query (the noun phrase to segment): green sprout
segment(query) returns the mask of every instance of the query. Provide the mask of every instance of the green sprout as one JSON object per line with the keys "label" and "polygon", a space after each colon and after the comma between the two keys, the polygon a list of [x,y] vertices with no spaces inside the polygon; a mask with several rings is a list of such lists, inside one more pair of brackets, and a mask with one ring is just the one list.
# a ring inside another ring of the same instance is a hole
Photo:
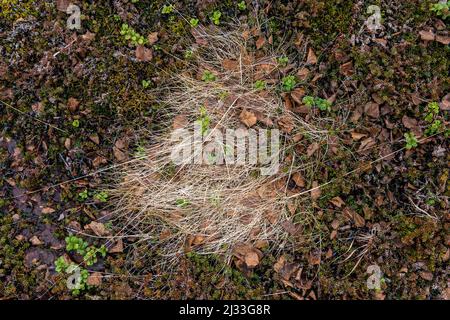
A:
{"label": "green sprout", "polygon": [[322,98],[309,96],[305,96],[302,100],[303,103],[308,107],[316,107],[320,109],[322,111],[331,111],[332,102],[331,104],[331,102],[327,100]]}
{"label": "green sprout", "polygon": [[86,252],[86,248],[88,247],[88,243],[82,239],[78,237],[71,235],[65,238],[66,246],[66,251],[74,251],[83,256]]}
{"label": "green sprout", "polygon": [[88,191],[86,188],[85,190],[79,193],[78,192],[78,197],[80,201],[84,201],[87,200],[89,195],[88,196]]}
{"label": "green sprout", "polygon": [[102,191],[100,192],[95,194],[94,197],[96,199],[101,202],[107,202],[108,198],[108,193],[104,191]]}
{"label": "green sprout", "polygon": [[295,87],[297,83],[295,76],[291,75],[289,75],[282,78],[282,90],[288,92],[292,91]]}
{"label": "green sprout", "polygon": [[254,88],[259,91],[266,89],[267,84],[266,83],[265,81],[261,80],[256,80],[254,84]]}
{"label": "green sprout", "polygon": [[450,15],[450,1],[445,2],[447,3],[442,2],[436,3],[431,5],[431,11],[435,12],[437,16],[441,16],[443,19],[447,19]]}
{"label": "green sprout", "polygon": [[278,58],[277,59],[278,65],[282,67],[288,66],[287,65],[289,61],[288,57],[283,56]]}
{"label": "green sprout", "polygon": [[211,21],[216,25],[219,25],[220,23],[220,19],[222,15],[223,14],[219,11],[217,10],[213,12],[212,16],[210,16]]}
{"label": "green sprout", "polygon": [[195,18],[191,18],[190,21],[190,23],[191,27],[196,28],[194,27],[198,26],[199,22],[199,19]]}
{"label": "green sprout", "polygon": [[147,80],[142,80],[142,87],[145,89],[149,87],[151,82]]}
{"label": "green sprout", "polygon": [[409,150],[418,146],[418,141],[414,134],[411,132],[407,133],[405,133],[404,136],[406,140],[406,144],[405,148]]}
{"label": "green sprout", "polygon": [[245,1],[242,1],[238,3],[238,9],[241,11],[247,10],[245,9],[247,8],[246,5]]}
{"label": "green sprout", "polygon": [[430,136],[435,134],[440,131],[442,124],[443,123],[439,120],[434,120],[432,124],[425,130],[425,134],[426,136]]}
{"label": "green sprout", "polygon": [[203,135],[208,131],[210,123],[210,119],[207,113],[207,111],[205,107],[203,105],[200,109],[200,116],[197,120],[196,123],[200,125],[202,135]]}
{"label": "green sprout", "polygon": [[193,55],[193,51],[188,49],[188,50],[185,51],[184,56],[185,59],[191,59]]}
{"label": "green sprout", "polygon": [[64,257],[65,256],[60,256],[59,258],[55,260],[55,271],[59,273],[66,272],[66,271],[69,266],[69,265],[66,261]]}
{"label": "green sprout", "polygon": [[76,119],[74,121],[73,119],[72,125],[74,128],[78,128],[80,125],[80,121]]}
{"label": "green sprout", "polygon": [[164,5],[161,12],[163,13],[161,14],[171,14],[173,12],[174,8],[172,4],[168,5]]}
{"label": "green sprout", "polygon": [[202,76],[202,81],[209,82],[214,81],[216,80],[216,76],[211,72],[207,70],[205,70]]}
{"label": "green sprout", "polygon": [[135,153],[134,151],[134,156],[140,158],[145,156],[145,148],[143,146],[139,145],[136,148]]}

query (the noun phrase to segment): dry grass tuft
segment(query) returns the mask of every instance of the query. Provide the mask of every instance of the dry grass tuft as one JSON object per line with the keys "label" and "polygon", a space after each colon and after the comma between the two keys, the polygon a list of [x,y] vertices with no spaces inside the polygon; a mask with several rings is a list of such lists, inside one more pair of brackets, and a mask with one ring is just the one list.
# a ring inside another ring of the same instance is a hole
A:
{"label": "dry grass tuft", "polygon": [[[293,173],[314,168],[321,155],[320,149],[314,156],[305,157],[305,145],[310,145],[312,141],[318,145],[327,144],[329,132],[320,128],[334,126],[330,119],[309,116],[307,121],[286,107],[285,97],[279,92],[281,79],[288,74],[294,74],[302,65],[298,63],[281,67],[277,61],[282,51],[263,54],[248,49],[255,41],[244,29],[224,33],[218,30],[197,28],[194,35],[196,42],[192,48],[193,54],[189,65],[184,72],[173,76],[164,88],[161,119],[167,128],[153,137],[153,142],[146,151],[146,156],[133,161],[119,172],[118,183],[108,192],[113,196],[115,207],[114,216],[121,225],[123,233],[157,248],[166,261],[175,261],[180,254],[191,250],[204,254],[222,254],[229,258],[236,253],[235,249],[243,244],[256,248],[278,249],[284,246],[288,237],[297,234],[301,228],[298,223],[308,218],[304,209],[298,207],[295,201],[287,198],[300,188],[307,188],[308,181],[302,187],[300,178],[293,179]],[[266,176],[260,174],[258,165],[222,165],[192,164],[190,160],[175,166],[170,156],[176,142],[170,137],[175,129],[192,130],[195,122],[206,124],[209,129],[207,136],[216,130],[222,131],[226,128],[235,129],[245,127],[273,129],[280,129],[282,136],[276,156],[280,158],[281,166],[276,175]],[[258,80],[266,81],[266,90],[257,90],[254,84]],[[305,135],[309,142],[305,143]]]}

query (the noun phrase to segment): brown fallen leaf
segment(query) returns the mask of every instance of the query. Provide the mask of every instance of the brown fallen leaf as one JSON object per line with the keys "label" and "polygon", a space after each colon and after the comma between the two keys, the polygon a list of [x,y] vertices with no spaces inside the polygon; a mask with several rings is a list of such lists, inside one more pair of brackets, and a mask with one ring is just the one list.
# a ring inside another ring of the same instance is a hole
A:
{"label": "brown fallen leaf", "polygon": [[119,239],[108,251],[108,253],[122,253],[124,248],[122,239]]}
{"label": "brown fallen leaf", "polygon": [[317,181],[313,181],[311,190],[312,189],[310,193],[311,193],[311,197],[313,201],[317,200],[320,196],[321,195],[321,191],[319,185]]}
{"label": "brown fallen leaf", "polygon": [[297,186],[301,188],[305,187],[305,181],[299,172],[295,172],[292,177],[292,178]]}
{"label": "brown fallen leaf", "polygon": [[335,197],[330,200],[330,201],[333,205],[339,208],[341,208],[343,204],[344,206],[345,204],[345,202],[338,196]]}
{"label": "brown fallen leaf", "polygon": [[444,97],[439,105],[441,110],[447,111],[450,110],[450,93],[448,94]]}
{"label": "brown fallen leaf", "polygon": [[81,39],[84,41],[89,42],[95,39],[95,33],[93,33],[88,30],[85,34],[81,35]]}
{"label": "brown fallen leaf", "polygon": [[425,30],[423,30],[419,32],[419,34],[422,40],[427,41],[431,41],[435,40],[435,36],[434,32]]}
{"label": "brown fallen leaf", "polygon": [[72,0],[57,0],[56,2],[57,10],[64,12],[68,11],[67,10],[67,8],[72,2]]}
{"label": "brown fallen leaf", "polygon": [[302,103],[302,99],[305,95],[306,93],[305,89],[301,88],[297,88],[290,93],[291,97],[297,104],[301,105]]}
{"label": "brown fallen leaf", "polygon": [[222,62],[222,66],[225,70],[230,71],[234,71],[238,70],[239,66],[239,65],[237,60],[228,59],[224,59]]}
{"label": "brown fallen leaf", "polygon": [[308,52],[307,59],[306,63],[309,64],[315,65],[316,64],[318,60],[317,61],[317,57],[315,53],[312,48],[309,48]]}
{"label": "brown fallen leaf", "polygon": [[42,102],[38,102],[32,105],[32,110],[38,114],[42,113],[44,110],[44,106]]}
{"label": "brown fallen leaf", "polygon": [[93,142],[98,145],[100,144],[100,140],[98,134],[91,134],[93,135],[89,135],[89,139]]}
{"label": "brown fallen leaf", "polygon": [[351,134],[351,136],[354,141],[358,141],[362,138],[366,137],[367,135],[368,134],[360,133],[352,131]]}
{"label": "brown fallen leaf", "polygon": [[35,246],[42,245],[43,243],[38,237],[34,235],[30,240],[31,244]]}
{"label": "brown fallen leaf", "polygon": [[99,272],[92,272],[88,277],[86,281],[87,284],[91,286],[100,286],[102,282],[102,274]]}
{"label": "brown fallen leaf", "polygon": [[404,115],[402,118],[402,122],[405,127],[409,129],[412,129],[417,127],[418,125],[418,121],[416,119],[408,117],[409,116]]}
{"label": "brown fallen leaf", "polygon": [[248,127],[250,128],[251,127],[257,123],[257,118],[253,112],[248,111],[244,109],[241,113],[240,115],[240,119],[242,123],[243,123]]}
{"label": "brown fallen leaf", "polygon": [[309,73],[310,72],[308,68],[304,67],[300,69],[299,69],[297,73],[297,77],[300,81],[304,81],[308,77]]}
{"label": "brown fallen leaf", "polygon": [[50,214],[56,211],[55,210],[55,209],[48,207],[46,207],[42,209],[41,212],[43,214]]}
{"label": "brown fallen leaf", "polygon": [[174,130],[183,128],[188,125],[188,120],[186,116],[184,115],[176,115],[174,118],[173,122],[172,127]]}
{"label": "brown fallen leaf", "polygon": [[145,46],[140,45],[138,46],[137,47],[135,53],[136,59],[141,62],[146,62],[151,61],[153,57],[153,53],[151,49],[146,48]]}
{"label": "brown fallen leaf", "polygon": [[440,35],[436,35],[436,41],[440,43],[445,45],[449,45],[450,43],[450,37],[448,36]]}
{"label": "brown fallen leaf", "polygon": [[256,44],[256,48],[259,49],[263,47],[266,41],[264,37],[262,36],[261,36],[257,39]]}
{"label": "brown fallen leaf", "polygon": [[67,105],[68,109],[72,112],[75,112],[77,109],[80,103],[79,102],[77,99],[71,97],[71,98],[68,99]]}
{"label": "brown fallen leaf", "polygon": [[91,223],[85,226],[85,230],[86,229],[93,231],[95,235],[100,236],[104,236],[108,234],[109,233],[105,227],[103,223],[95,222],[97,221],[92,221]]}
{"label": "brown fallen leaf", "polygon": [[148,44],[151,45],[155,44],[158,40],[158,32],[153,32],[149,34],[147,38],[148,40]]}
{"label": "brown fallen leaf", "polygon": [[317,142],[313,142],[315,143],[310,144],[307,149],[307,156],[310,157],[318,150],[319,150],[320,147],[318,143]]}
{"label": "brown fallen leaf", "polygon": [[343,210],[343,215],[349,219],[353,220],[353,223],[354,221],[356,227],[364,227],[365,223],[365,219],[361,216],[354,210],[348,207],[345,207]]}
{"label": "brown fallen leaf", "polygon": [[289,134],[291,133],[294,128],[294,124],[292,118],[288,116],[283,116],[278,120],[278,124],[283,132]]}
{"label": "brown fallen leaf", "polygon": [[380,115],[379,105],[378,104],[373,102],[370,102],[366,104],[364,108],[364,112],[368,115],[373,118],[378,118]]}
{"label": "brown fallen leaf", "polygon": [[353,66],[353,62],[351,61],[340,66],[340,73],[348,77],[352,76],[354,73]]}

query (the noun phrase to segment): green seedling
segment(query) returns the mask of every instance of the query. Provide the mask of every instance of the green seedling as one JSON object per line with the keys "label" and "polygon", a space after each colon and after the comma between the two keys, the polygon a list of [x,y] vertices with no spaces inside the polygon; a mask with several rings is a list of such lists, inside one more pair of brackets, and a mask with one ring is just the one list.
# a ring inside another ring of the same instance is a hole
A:
{"label": "green seedling", "polygon": [[174,8],[172,4],[168,5],[164,5],[161,11],[163,15],[164,14],[171,14],[173,12]]}
{"label": "green seedling", "polygon": [[216,76],[211,72],[207,70],[205,70],[202,76],[202,81],[209,82],[214,81],[216,80]]}
{"label": "green seedling", "polygon": [[151,82],[147,80],[142,80],[142,87],[145,89],[149,87]]}
{"label": "green seedling", "polygon": [[73,119],[72,125],[74,128],[78,128],[80,125],[80,121],[76,119],[74,121]]}
{"label": "green seedling", "polygon": [[406,144],[405,148],[409,150],[418,146],[418,141],[414,134],[411,132],[407,133],[405,133],[404,135],[406,142]]}
{"label": "green seedling", "polygon": [[450,1],[446,1],[448,2],[442,2],[436,3],[431,5],[431,11],[435,12],[437,16],[439,16],[443,18],[444,19],[448,19],[446,18],[450,17]]}
{"label": "green seedling", "polygon": [[266,89],[267,84],[266,83],[265,81],[261,80],[256,80],[254,84],[254,88],[259,91]]}
{"label": "green seedling", "polygon": [[190,21],[191,28],[192,26],[193,28],[197,27],[199,23],[199,19],[195,18],[191,18]]}
{"label": "green seedling", "polygon": [[210,17],[211,21],[216,25],[219,25],[220,23],[220,19],[222,15],[222,13],[221,12],[216,10],[217,11],[214,11],[212,15]]}
{"label": "green seedling", "polygon": [[244,1],[242,1],[238,3],[238,8],[241,12],[242,11],[246,10],[247,6],[246,7],[246,2]]}
{"label": "green seedling", "polygon": [[288,66],[287,65],[289,61],[288,57],[282,56],[284,57],[279,57],[277,60],[278,65],[282,67]]}
{"label": "green seedling", "polygon": [[288,92],[292,91],[295,87],[297,83],[295,76],[291,75],[289,75],[282,78],[282,90],[286,92]]}

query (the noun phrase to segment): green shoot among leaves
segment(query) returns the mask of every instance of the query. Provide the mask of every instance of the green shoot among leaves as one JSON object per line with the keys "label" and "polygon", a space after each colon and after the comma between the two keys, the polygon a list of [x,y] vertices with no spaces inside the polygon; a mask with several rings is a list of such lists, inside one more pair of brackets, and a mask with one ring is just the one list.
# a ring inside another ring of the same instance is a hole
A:
{"label": "green shoot among leaves", "polygon": [[309,96],[305,96],[302,100],[303,103],[308,107],[316,107],[320,109],[322,111],[331,111],[331,109],[332,103],[325,99],[320,98],[316,97]]}
{"label": "green shoot among leaves", "polygon": [[411,132],[407,133],[405,133],[404,136],[406,140],[406,144],[405,148],[409,150],[418,146],[418,141],[414,134]]}
{"label": "green shoot among leaves", "polygon": [[211,21],[216,25],[219,25],[220,23],[220,19],[222,15],[222,13],[221,12],[216,10],[217,11],[214,11],[212,15],[210,17]]}
{"label": "green shoot among leaves", "polygon": [[291,75],[289,75],[282,78],[282,90],[286,92],[288,92],[292,91],[295,87],[297,83],[295,76]]}
{"label": "green shoot among leaves", "polygon": [[191,18],[190,21],[191,28],[192,26],[193,28],[197,27],[199,23],[199,19],[195,18]]}
{"label": "green shoot among leaves", "polygon": [[238,4],[238,8],[241,12],[242,11],[246,10],[247,7],[245,1],[240,1]]}
{"label": "green shoot among leaves", "polygon": [[168,5],[164,5],[161,11],[163,15],[164,14],[171,14],[173,12],[174,8],[172,4]]}
{"label": "green shoot among leaves", "polygon": [[266,83],[265,81],[261,80],[256,80],[254,84],[254,88],[259,91],[266,89],[267,84]]}
{"label": "green shoot among leaves", "polygon": [[216,76],[211,72],[207,70],[205,70],[202,76],[202,81],[209,82],[214,81],[216,80]]}

